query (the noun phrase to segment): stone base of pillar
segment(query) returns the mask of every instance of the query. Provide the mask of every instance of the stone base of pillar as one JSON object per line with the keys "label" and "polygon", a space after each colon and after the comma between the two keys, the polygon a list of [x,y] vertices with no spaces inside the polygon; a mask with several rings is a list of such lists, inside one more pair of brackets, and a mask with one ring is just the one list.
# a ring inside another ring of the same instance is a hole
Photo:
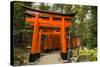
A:
{"label": "stone base of pillar", "polygon": [[53,49],[56,51],[57,51],[60,49],[58,48]]}
{"label": "stone base of pillar", "polygon": [[61,56],[62,60],[67,60],[67,53],[62,53],[61,51]]}
{"label": "stone base of pillar", "polygon": [[52,49],[47,49],[42,51],[45,53],[48,53],[52,51]]}
{"label": "stone base of pillar", "polygon": [[38,59],[40,58],[40,53],[36,53],[34,54],[30,53],[29,60],[29,62],[34,62]]}

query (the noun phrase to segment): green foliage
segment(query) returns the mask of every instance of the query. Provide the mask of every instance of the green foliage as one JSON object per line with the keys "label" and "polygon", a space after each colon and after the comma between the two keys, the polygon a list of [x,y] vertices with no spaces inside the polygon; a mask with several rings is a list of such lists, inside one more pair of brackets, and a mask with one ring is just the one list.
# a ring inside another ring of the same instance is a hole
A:
{"label": "green foliage", "polygon": [[97,49],[95,48],[91,49],[89,51],[89,61],[96,61],[97,59]]}
{"label": "green foliage", "polygon": [[28,22],[24,22],[26,26],[30,24]]}
{"label": "green foliage", "polygon": [[72,12],[72,8],[71,10],[72,6],[73,5],[68,4],[70,5],[65,5],[65,9],[64,7],[66,13],[68,13]]}
{"label": "green foliage", "polygon": [[88,60],[91,61],[96,61],[97,59],[97,48],[89,49],[85,48],[84,50],[80,50],[79,53],[79,55],[87,55],[88,56]]}
{"label": "green foliage", "polygon": [[19,30],[23,28],[23,23],[24,25],[23,21],[24,23],[24,16],[23,9],[19,4],[19,2],[14,2],[14,9],[13,7],[14,13],[13,11],[14,14],[13,19],[14,17],[13,22],[14,20],[13,25],[15,29],[15,30]]}
{"label": "green foliage", "polygon": [[13,9],[14,12],[13,13],[14,17],[13,15],[13,22],[14,30],[17,30],[15,31],[20,30],[24,29],[24,15],[25,17],[24,12],[24,8],[19,4],[24,4],[28,6],[32,5],[31,4],[30,2],[24,2],[14,1],[14,5],[12,6],[14,6]]}
{"label": "green foliage", "polygon": [[89,50],[80,50],[79,53],[79,55],[88,55],[89,57]]}
{"label": "green foliage", "polygon": [[76,14],[74,18],[73,16],[72,23],[73,21],[73,26],[71,27],[70,28],[71,33],[73,33],[75,37],[76,36],[81,36],[81,45],[88,48],[93,49],[91,48],[96,48],[97,46],[97,7],[96,6],[92,6],[80,5],[75,5],[65,4],[67,5],[63,4],[54,4],[52,9],[56,12],[58,9],[61,13],[66,12],[64,13],[69,13],[76,12]]}
{"label": "green foliage", "polygon": [[53,4],[52,11],[55,12],[63,13],[64,11],[65,4]]}
{"label": "green foliage", "polygon": [[24,32],[29,33],[27,32],[31,33],[34,31],[32,30],[24,30]]}
{"label": "green foliage", "polygon": [[90,30],[88,31],[92,33],[89,33],[89,44],[90,48],[98,47],[97,46],[97,7],[95,6],[93,6],[89,9],[91,9],[91,18],[89,26],[89,28]]}
{"label": "green foliage", "polygon": [[46,5],[43,3],[39,3],[42,5],[38,7],[40,8],[38,9],[43,10],[49,10],[50,8],[50,7],[47,3]]}

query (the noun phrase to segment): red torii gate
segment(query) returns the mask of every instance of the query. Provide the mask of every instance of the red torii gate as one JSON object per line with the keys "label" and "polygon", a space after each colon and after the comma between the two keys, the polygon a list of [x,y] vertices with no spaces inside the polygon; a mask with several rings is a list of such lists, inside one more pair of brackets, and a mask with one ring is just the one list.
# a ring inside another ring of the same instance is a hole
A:
{"label": "red torii gate", "polygon": [[[26,23],[27,22],[31,24],[30,25],[34,26],[32,40],[32,48],[29,61],[32,62],[33,62],[39,58],[40,57],[41,47],[41,41],[42,35],[47,35],[48,37],[48,41],[49,43],[47,44],[49,47],[50,48],[50,39],[52,36],[56,36],[56,35],[60,37],[60,44],[61,56],[62,60],[67,60],[67,54],[68,50],[67,52],[68,46],[69,44],[67,39],[66,38],[68,34],[67,28],[71,26],[72,25],[71,20],[71,18],[76,14],[74,13],[68,14],[64,14],[52,12],[40,10],[32,9],[28,7],[24,6],[26,9],[25,13],[32,16],[33,17],[25,18]],[[45,27],[47,31],[45,33],[43,30]],[[54,45],[56,46],[55,43]]]}

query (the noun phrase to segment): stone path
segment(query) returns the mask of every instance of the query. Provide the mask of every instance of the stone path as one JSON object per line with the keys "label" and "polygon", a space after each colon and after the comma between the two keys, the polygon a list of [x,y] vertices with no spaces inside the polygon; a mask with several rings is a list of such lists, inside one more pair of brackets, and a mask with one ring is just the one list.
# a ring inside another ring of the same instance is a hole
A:
{"label": "stone path", "polygon": [[[53,53],[49,53],[41,57],[37,63],[36,64],[36,65],[47,64],[56,64],[63,63],[61,60],[60,56],[60,52],[51,52]],[[79,55],[79,59],[78,62],[88,62],[88,56],[86,55]],[[71,62],[70,61],[70,63],[71,63]]]}
{"label": "stone path", "polygon": [[49,53],[46,55],[41,57],[39,61],[36,63],[37,65],[42,64],[57,64],[62,63],[60,59],[60,53],[58,52],[51,52],[53,53]]}

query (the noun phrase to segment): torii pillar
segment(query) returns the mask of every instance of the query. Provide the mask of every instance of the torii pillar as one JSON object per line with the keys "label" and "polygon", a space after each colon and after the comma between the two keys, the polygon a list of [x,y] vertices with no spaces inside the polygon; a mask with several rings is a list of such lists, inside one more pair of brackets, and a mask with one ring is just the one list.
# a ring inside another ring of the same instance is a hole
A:
{"label": "torii pillar", "polygon": [[62,17],[62,23],[60,32],[61,34],[60,35],[61,47],[61,56],[62,60],[67,60],[67,51],[68,43],[66,41],[66,34],[67,30],[65,33],[65,24],[64,26],[65,19],[66,18]]}
{"label": "torii pillar", "polygon": [[32,48],[31,53],[29,58],[29,62],[34,62],[35,61],[40,57],[40,53],[38,52],[39,42],[38,44],[39,34],[39,23],[38,25],[39,20],[38,17],[39,19],[39,14],[35,14],[34,29],[34,30],[32,38],[33,38],[32,41]]}

